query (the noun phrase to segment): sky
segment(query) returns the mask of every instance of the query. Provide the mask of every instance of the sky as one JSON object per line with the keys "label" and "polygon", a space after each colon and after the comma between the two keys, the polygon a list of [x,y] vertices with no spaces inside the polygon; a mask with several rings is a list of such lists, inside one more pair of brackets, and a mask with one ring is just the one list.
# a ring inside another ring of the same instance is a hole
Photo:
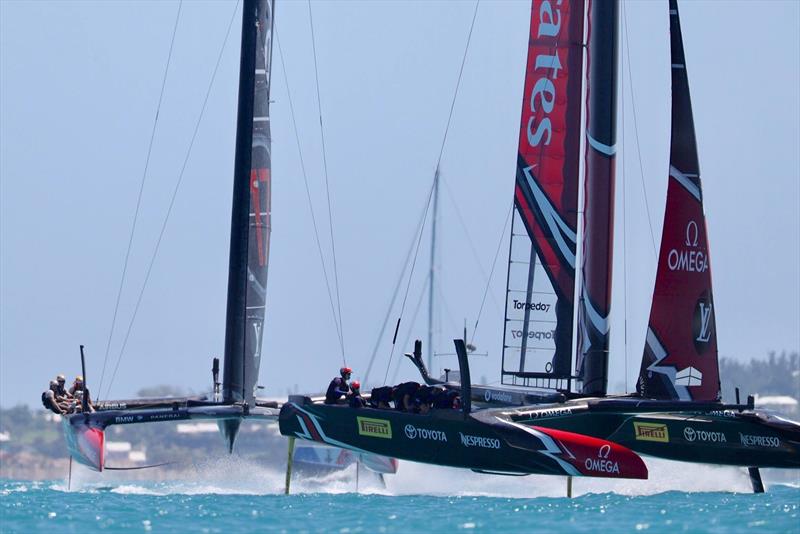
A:
{"label": "sky", "polygon": [[[35,404],[51,376],[80,373],[79,344],[86,345],[88,383],[97,396],[114,309],[178,2],[0,1],[0,6],[0,405]],[[371,380],[397,382],[418,376],[400,354],[411,350],[414,337],[428,339],[425,302],[414,319],[429,267],[428,237],[423,240],[391,363],[391,332],[377,338],[430,188],[475,4],[471,2],[312,2],[346,359],[362,379],[376,341],[379,349]],[[800,2],[762,2],[755,14],[752,2],[699,1],[680,4],[709,232],[720,355],[744,360],[800,346]],[[223,351],[231,190],[234,148],[240,12],[236,16],[191,152],[188,147],[235,4],[224,0],[183,3],[157,126],[101,397],[105,396],[129,324],[130,332],[109,396],[127,398],[143,387],[169,383],[196,392],[209,391],[211,359]],[[473,341],[485,355],[472,358],[473,381],[499,382],[507,240],[501,233],[512,198],[530,8],[528,1],[481,1],[442,158],[435,352],[448,353],[466,321],[472,334],[498,243],[502,246]],[[277,48],[273,58],[272,118],[273,152],[272,241],[267,313],[260,380],[268,396],[281,397],[289,391],[319,392],[343,363],[315,241],[288,102],[290,88],[310,190],[328,265],[331,257],[308,3],[278,1],[275,22],[289,81],[287,89]],[[660,239],[667,179],[669,138],[669,63],[667,1],[623,3],[619,138],[611,341],[610,390],[633,389],[643,345],[656,266],[653,238]],[[183,162],[186,168],[135,322],[130,319]],[[438,356],[434,368],[458,367],[454,357]],[[399,301],[388,320],[392,326],[400,313]]]}

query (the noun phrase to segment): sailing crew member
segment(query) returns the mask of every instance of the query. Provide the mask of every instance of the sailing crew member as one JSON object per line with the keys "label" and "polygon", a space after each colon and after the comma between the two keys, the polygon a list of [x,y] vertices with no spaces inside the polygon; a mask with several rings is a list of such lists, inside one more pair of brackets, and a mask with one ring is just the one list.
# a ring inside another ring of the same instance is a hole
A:
{"label": "sailing crew member", "polygon": [[390,403],[393,397],[394,389],[392,386],[383,386],[381,387],[373,388],[371,392],[369,404],[374,408],[383,409],[391,409]]}
{"label": "sailing crew member", "polygon": [[329,385],[326,393],[325,404],[340,404],[341,399],[351,391],[348,382],[352,373],[352,369],[348,367],[342,367],[340,370],[340,376],[333,379]]}
{"label": "sailing crew member", "polygon": [[416,382],[405,382],[395,387],[393,398],[396,410],[407,412],[414,412],[414,395],[421,385]]}
{"label": "sailing crew member", "polygon": [[78,396],[77,392],[80,392],[81,397],[85,396],[86,400],[85,402],[89,409],[89,411],[94,411],[91,400],[90,393],[84,384],[83,377],[79,375],[75,379],[72,386],[69,390],[69,394],[74,397]]}
{"label": "sailing crew member", "polygon": [[44,407],[49,409],[55,413],[60,415],[64,415],[65,411],[59,404],[56,397],[56,392],[58,385],[57,381],[51,380],[48,389],[42,393],[41,399]]}
{"label": "sailing crew member", "polygon": [[349,406],[352,408],[362,408],[366,406],[366,402],[361,395],[360,390],[360,381],[354,381],[350,384],[351,392],[347,396]]}
{"label": "sailing crew member", "polygon": [[65,387],[65,374],[60,374],[56,376],[57,388],[55,392],[56,396],[65,400],[71,400],[71,396]]}

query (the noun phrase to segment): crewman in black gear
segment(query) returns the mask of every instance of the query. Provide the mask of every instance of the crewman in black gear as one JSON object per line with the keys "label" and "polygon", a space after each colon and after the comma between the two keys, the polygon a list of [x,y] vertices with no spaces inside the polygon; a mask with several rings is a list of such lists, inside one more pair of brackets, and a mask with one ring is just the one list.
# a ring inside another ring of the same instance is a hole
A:
{"label": "crewman in black gear", "polygon": [[360,390],[360,383],[357,381],[353,381],[350,385],[351,392],[347,395],[348,403],[351,408],[362,408],[366,406],[366,402],[361,395]]}
{"label": "crewman in black gear", "polygon": [[340,370],[340,376],[333,379],[329,385],[326,393],[325,404],[340,404],[340,400],[350,392],[350,388],[348,382],[352,373],[352,369],[348,367],[342,367]]}
{"label": "crewman in black gear", "polygon": [[393,386],[383,386],[381,387],[373,388],[371,392],[369,403],[371,407],[381,409],[391,409],[390,401],[392,402],[394,390]]}
{"label": "crewman in black gear", "polygon": [[48,389],[42,393],[41,399],[44,407],[59,415],[64,415],[66,412],[59,404],[56,397],[56,392],[58,385],[57,381],[51,380]]}
{"label": "crewman in black gear", "polygon": [[396,410],[406,412],[414,412],[414,395],[421,385],[416,382],[406,382],[396,386],[394,392],[393,398]]}

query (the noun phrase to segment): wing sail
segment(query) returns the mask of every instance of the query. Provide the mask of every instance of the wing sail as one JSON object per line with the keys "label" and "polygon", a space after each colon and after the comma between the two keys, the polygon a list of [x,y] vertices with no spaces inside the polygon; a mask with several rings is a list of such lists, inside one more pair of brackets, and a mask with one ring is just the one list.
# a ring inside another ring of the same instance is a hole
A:
{"label": "wing sail", "polygon": [[533,0],[532,4],[529,43],[524,89],[514,197],[515,206],[509,256],[502,372],[503,383],[568,389],[571,367],[580,137],[584,1]]}
{"label": "wing sail", "polygon": [[264,321],[270,237],[271,185],[271,143],[269,104],[273,15],[273,0],[246,0],[244,4],[238,114],[232,218],[223,384],[223,399],[227,402],[246,402],[251,406],[255,404],[255,393],[260,363],[263,325]]}
{"label": "wing sail", "polygon": [[708,241],[703,205],[698,158],[686,65],[676,0],[670,0],[671,69],[672,75],[672,125],[670,163],[664,224],[651,311],[637,390],[642,395],[650,398],[692,401],[715,401],[721,397]]}

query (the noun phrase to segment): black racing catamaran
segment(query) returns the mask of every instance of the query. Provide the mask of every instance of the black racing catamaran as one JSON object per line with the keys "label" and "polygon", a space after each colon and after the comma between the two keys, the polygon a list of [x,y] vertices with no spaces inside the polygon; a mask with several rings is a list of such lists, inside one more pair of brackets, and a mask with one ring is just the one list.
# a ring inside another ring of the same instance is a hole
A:
{"label": "black racing catamaran", "polygon": [[73,414],[64,419],[64,430],[71,455],[79,462],[99,471],[104,470],[104,430],[111,425],[194,419],[216,419],[231,451],[242,420],[246,418],[274,418],[278,415],[277,404],[260,400],[256,398],[265,311],[270,235],[271,162],[269,101],[274,0],[244,0],[243,9],[236,141],[225,342],[222,383],[218,381],[219,363],[215,357],[213,367],[214,397],[154,398],[98,402],[93,413]]}
{"label": "black racing catamaran", "polygon": [[[755,409],[752,396],[743,404],[723,405],[721,396],[709,254],[687,73],[676,0],[669,0],[672,86],[672,135],[664,227],[646,343],[635,395],[607,395],[612,252],[618,38],[618,0],[533,0],[516,173],[501,377],[506,388],[472,386],[464,341],[456,340],[461,382],[439,385],[460,392],[462,409],[431,410],[427,415],[396,410],[321,405],[306,397],[291,397],[280,411],[280,431],[285,435],[403,459],[502,474],[544,474],[620,478],[648,478],[641,454],[682,461],[749,467],[754,491],[763,491],[759,467],[800,468],[800,424]],[[581,284],[577,279],[579,158],[582,139],[585,149]],[[419,341],[412,357],[427,384],[436,384],[423,365]],[[580,116],[585,93],[585,125]],[[573,336],[573,316],[577,316],[577,331]]]}

